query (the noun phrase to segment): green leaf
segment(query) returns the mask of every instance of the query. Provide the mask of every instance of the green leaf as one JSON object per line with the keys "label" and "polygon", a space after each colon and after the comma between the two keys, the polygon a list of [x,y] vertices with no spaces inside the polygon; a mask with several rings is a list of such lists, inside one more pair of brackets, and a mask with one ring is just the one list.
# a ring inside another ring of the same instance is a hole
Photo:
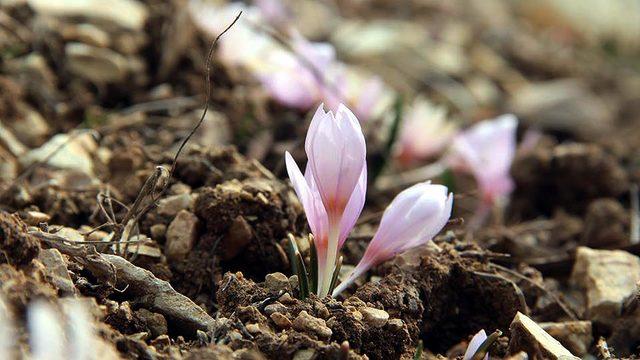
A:
{"label": "green leaf", "polygon": [[293,274],[297,275],[298,279],[300,296],[303,297],[306,289],[303,289],[303,279],[306,279],[306,274],[303,267],[301,265],[299,260],[300,256],[296,241],[293,235],[289,233],[288,236],[287,246],[288,254]]}
{"label": "green leaf", "polygon": [[502,334],[501,330],[497,330],[490,335],[489,335],[485,341],[479,346],[477,350],[474,354],[471,359],[474,360],[482,360],[487,353],[489,348]]}
{"label": "green leaf", "polygon": [[413,360],[420,360],[422,356],[424,345],[422,340],[419,340],[413,357]]}
{"label": "green leaf", "polygon": [[340,270],[343,262],[343,258],[344,257],[340,256],[336,264],[336,266],[333,273],[331,283],[330,282],[329,294],[331,294],[337,284],[337,280],[339,276]]}
{"label": "green leaf", "polygon": [[310,291],[317,294],[318,288],[318,263],[317,252],[315,247],[315,243],[313,235],[309,234],[310,254]]}

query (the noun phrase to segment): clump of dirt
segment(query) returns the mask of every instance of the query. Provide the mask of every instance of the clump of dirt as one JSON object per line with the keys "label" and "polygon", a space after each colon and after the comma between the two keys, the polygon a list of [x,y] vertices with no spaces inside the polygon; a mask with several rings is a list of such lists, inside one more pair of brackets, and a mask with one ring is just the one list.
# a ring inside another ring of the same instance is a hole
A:
{"label": "clump of dirt", "polygon": [[582,238],[582,244],[589,247],[598,248],[617,248],[629,245],[630,241],[630,226],[629,212],[617,200],[610,198],[596,199],[587,207],[584,223],[584,228]]}
{"label": "clump of dirt", "polygon": [[[369,283],[357,290],[355,296],[366,302],[381,306],[393,316],[397,316],[406,322],[413,338],[417,339],[420,334],[428,348],[443,352],[469,334],[475,333],[480,329],[496,329],[507,330],[514,315],[519,311],[527,314],[528,308],[521,290],[513,281],[499,273],[486,262],[478,260],[476,249],[456,250],[456,246],[445,243],[440,243],[442,250],[436,253],[424,253],[419,256],[414,255],[408,263],[394,268],[378,283]],[[465,252],[475,254],[469,258]],[[485,312],[481,309],[492,309]]]}
{"label": "clump of dirt", "polygon": [[196,214],[205,224],[205,233],[201,240],[212,239],[219,241],[217,253],[221,260],[221,266],[226,269],[243,271],[249,277],[260,278],[274,270],[281,271],[285,269],[288,263],[285,253],[278,241],[286,237],[288,232],[295,232],[297,219],[300,215],[294,198],[290,189],[279,181],[268,179],[258,179],[254,178],[242,181],[232,180],[221,184],[213,188],[204,188],[195,203]]}
{"label": "clump of dirt", "polygon": [[[296,331],[317,341],[348,342],[350,350],[373,359],[395,358],[412,355],[420,338],[434,351],[445,351],[467,336],[482,328],[507,330],[513,317],[518,311],[526,313],[528,309],[523,293],[513,281],[485,262],[477,247],[440,243],[443,249],[439,252],[424,250],[417,255],[413,254],[398,258],[386,267],[387,274],[378,282],[371,282],[358,289],[354,295],[342,301],[328,298],[320,299],[313,296],[303,301],[295,299],[297,280],[277,273],[267,275],[264,283],[257,284],[238,273],[227,273],[218,286],[217,298],[221,315],[231,318],[236,317],[251,331],[257,323],[257,332],[269,340],[254,340],[262,352],[269,355],[272,348],[286,346],[271,332],[284,331],[289,335]],[[322,347],[317,342],[313,349],[321,351]],[[284,353],[293,354],[295,349],[288,348]],[[303,324],[315,324],[307,329]],[[492,311],[481,311],[488,308]]]}
{"label": "clump of dirt", "polygon": [[[225,181],[234,179],[239,180],[243,180],[251,178],[258,178],[275,179],[273,174],[257,161],[248,159],[243,156],[232,146],[225,147],[205,148],[193,147],[182,155],[176,166],[176,178],[193,188],[205,186],[213,187]],[[170,158],[166,158],[165,161],[170,164]]]}
{"label": "clump of dirt", "polygon": [[[142,228],[151,233],[162,226],[168,239],[178,217],[197,216],[197,226],[189,237],[193,237],[185,246],[189,248],[180,250],[181,256],[170,256],[171,239],[164,240],[161,235],[157,240],[165,243],[165,251],[172,274],[171,281],[178,290],[200,303],[212,308],[215,303],[215,285],[226,271],[241,271],[250,278],[260,279],[270,272],[287,270],[289,265],[286,254],[279,242],[290,232],[295,234],[304,224],[301,207],[292,190],[284,183],[277,179],[257,162],[247,160],[230,147],[215,150],[193,149],[176,166],[177,177],[183,182],[174,184],[172,189],[179,188],[179,193],[170,198],[176,199],[175,203],[161,204],[145,217]],[[184,206],[186,211],[195,215],[177,214],[177,206]]]}
{"label": "clump of dirt", "polygon": [[550,147],[541,146],[516,159],[512,167],[512,174],[516,183],[516,190],[513,195],[512,204],[513,213],[524,219],[534,218],[539,215],[551,215],[556,209],[561,208],[576,214],[583,214],[592,200],[604,197],[616,197],[624,193],[628,188],[628,178],[624,169],[614,156],[607,153],[597,144],[568,143]]}
{"label": "clump of dirt", "polygon": [[[264,283],[258,284],[243,277],[241,273],[227,273],[221,282],[217,296],[220,306],[220,314],[231,319],[237,318],[253,338],[260,351],[271,357],[281,355],[292,357],[306,353],[315,354],[321,358],[339,358],[360,359],[359,353],[373,359],[395,358],[412,350],[412,341],[406,324],[402,319],[392,317],[382,309],[377,309],[355,297],[350,298],[342,302],[329,298],[319,299],[313,296],[303,301],[293,297],[297,291],[294,278],[289,279],[281,273],[268,274]],[[247,346],[246,341],[234,340],[230,347]]]}
{"label": "clump of dirt", "polygon": [[19,219],[17,215],[12,215],[0,210],[0,249],[3,255],[3,262],[17,266],[22,266],[27,264],[38,255],[40,248],[39,241],[27,233],[27,226]]}

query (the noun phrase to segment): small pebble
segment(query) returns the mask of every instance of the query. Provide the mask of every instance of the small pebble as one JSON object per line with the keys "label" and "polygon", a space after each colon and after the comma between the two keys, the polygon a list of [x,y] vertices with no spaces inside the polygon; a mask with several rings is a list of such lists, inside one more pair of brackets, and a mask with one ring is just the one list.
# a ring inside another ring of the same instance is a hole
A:
{"label": "small pebble", "polygon": [[386,311],[369,307],[365,307],[360,309],[364,319],[364,322],[374,327],[381,327],[385,325],[389,319],[389,315]]}
{"label": "small pebble", "polygon": [[326,322],[324,320],[313,317],[303,310],[300,313],[293,322],[293,326],[296,330],[314,334],[321,338],[330,338],[333,333],[331,329],[326,326]]}
{"label": "small pebble", "polygon": [[292,326],[292,322],[284,315],[283,314],[278,312],[275,312],[270,315],[271,320],[280,328],[285,329],[289,328]]}

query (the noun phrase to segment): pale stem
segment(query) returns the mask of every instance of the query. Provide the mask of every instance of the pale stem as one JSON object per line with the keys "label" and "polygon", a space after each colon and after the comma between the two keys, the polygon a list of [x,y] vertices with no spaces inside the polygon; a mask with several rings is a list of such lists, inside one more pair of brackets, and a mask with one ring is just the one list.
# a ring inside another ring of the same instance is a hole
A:
{"label": "pale stem", "polygon": [[336,287],[332,293],[332,297],[336,297],[338,295],[354,282],[355,280],[370,268],[370,265],[362,266],[363,267],[358,266],[349,273],[346,277],[344,281],[340,282],[340,284]]}
{"label": "pale stem", "polygon": [[321,297],[328,295],[335,266],[338,249],[338,240],[340,232],[339,222],[330,222],[330,226],[328,239],[326,259],[322,267],[319,263],[319,267],[318,271],[319,277],[318,296]]}
{"label": "pale stem", "polygon": [[640,206],[638,184],[632,184],[630,189],[631,209],[631,218],[630,244],[636,244],[640,243]]}
{"label": "pale stem", "polygon": [[473,232],[478,230],[480,228],[490,215],[493,207],[493,205],[485,202],[481,201],[473,216],[468,223],[468,229]]}

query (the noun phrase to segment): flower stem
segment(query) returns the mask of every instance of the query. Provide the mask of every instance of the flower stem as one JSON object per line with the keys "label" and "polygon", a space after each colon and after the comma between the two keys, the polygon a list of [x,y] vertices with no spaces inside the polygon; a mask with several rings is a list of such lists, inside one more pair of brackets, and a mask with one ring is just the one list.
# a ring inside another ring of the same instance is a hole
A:
{"label": "flower stem", "polygon": [[338,248],[339,226],[330,226],[326,258],[325,262],[322,267],[318,269],[318,273],[323,275],[319,277],[318,292],[318,296],[321,297],[328,295],[336,263]]}

